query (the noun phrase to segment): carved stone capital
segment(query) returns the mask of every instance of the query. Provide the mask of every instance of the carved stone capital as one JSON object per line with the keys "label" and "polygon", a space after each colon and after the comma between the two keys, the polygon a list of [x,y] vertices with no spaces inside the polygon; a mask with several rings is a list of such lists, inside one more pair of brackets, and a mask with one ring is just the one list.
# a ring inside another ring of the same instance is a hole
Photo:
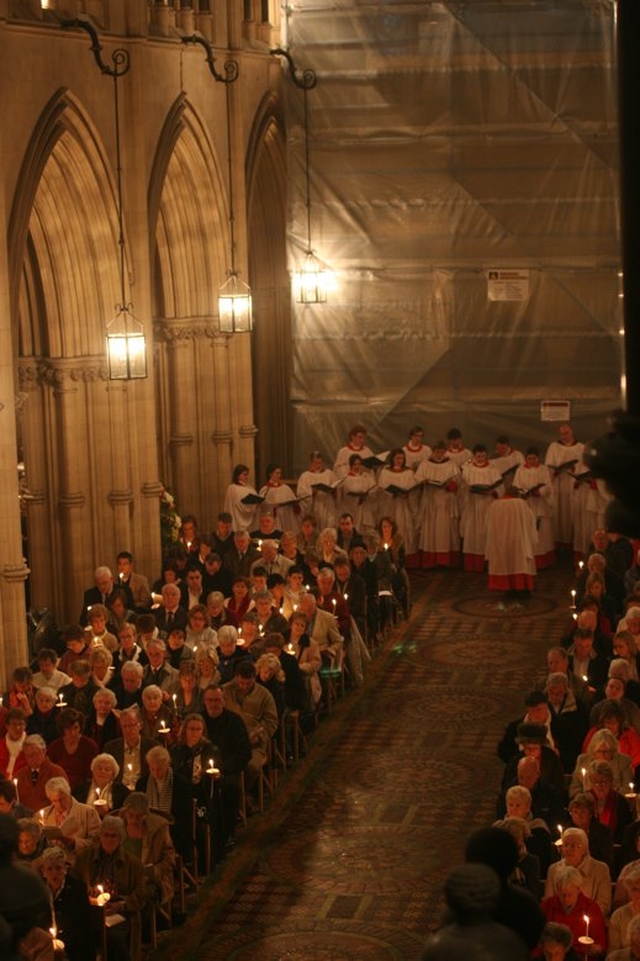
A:
{"label": "carved stone capital", "polygon": [[51,387],[57,390],[66,389],[80,383],[91,383],[108,380],[108,372],[105,358],[101,356],[83,358],[37,359],[19,363],[18,371],[20,391],[34,390],[43,385]]}
{"label": "carved stone capital", "polygon": [[175,318],[158,320],[154,320],[154,338],[171,346],[179,346],[195,340],[212,340],[219,334],[211,317],[191,317],[189,318]]}

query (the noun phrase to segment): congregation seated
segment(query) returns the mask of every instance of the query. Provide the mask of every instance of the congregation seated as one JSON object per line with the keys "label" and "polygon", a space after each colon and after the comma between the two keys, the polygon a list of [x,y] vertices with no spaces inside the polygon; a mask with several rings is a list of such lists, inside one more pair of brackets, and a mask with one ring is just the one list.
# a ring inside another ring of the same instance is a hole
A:
{"label": "congregation seated", "polygon": [[178,671],[167,662],[167,647],[165,641],[159,637],[154,637],[148,642],[146,650],[148,663],[144,670],[142,681],[143,688],[153,683],[163,691],[163,700],[168,701],[179,689]]}
{"label": "congregation seated", "polygon": [[244,660],[238,665],[233,680],[222,686],[225,707],[239,715],[246,727],[251,747],[251,758],[245,769],[245,775],[248,791],[253,788],[268,757],[269,742],[278,729],[278,714],[275,702],[270,692],[256,683],[256,668],[252,661]]}
{"label": "congregation seated", "polygon": [[518,728],[516,740],[520,751],[512,756],[507,764],[503,778],[503,789],[516,782],[518,765],[522,756],[535,758],[540,766],[540,776],[542,781],[554,785],[564,798],[565,792],[565,782],[564,771],[560,760],[554,749],[548,746],[547,728],[543,725],[534,723],[521,723]]}
{"label": "congregation seated", "polygon": [[32,676],[32,683],[35,688],[47,687],[53,689],[56,695],[59,689],[64,685],[70,682],[70,677],[58,668],[58,656],[56,651],[51,648],[41,648],[37,656],[38,671]]}
{"label": "congregation seated", "polygon": [[90,845],[100,830],[100,819],[94,806],[76,800],[72,795],[68,781],[62,777],[53,777],[46,783],[45,789],[49,804],[38,813],[46,835],[50,842],[63,848],[69,861],[73,861],[78,853]]}
{"label": "congregation seated", "polygon": [[518,860],[509,881],[512,886],[521,887],[528,891],[537,899],[540,891],[540,861],[536,854],[532,854],[527,847],[527,841],[530,835],[530,829],[528,823],[523,819],[515,817],[508,817],[503,820],[497,821],[493,825],[507,831],[514,839],[518,847]]}
{"label": "congregation seated", "polygon": [[42,855],[48,844],[42,825],[39,820],[32,817],[24,817],[17,819],[18,833],[18,845],[15,857],[18,862],[38,872]]}
{"label": "congregation seated", "polygon": [[115,712],[117,705],[117,698],[115,692],[108,688],[101,688],[93,695],[92,706],[86,721],[84,730],[86,735],[94,741],[101,751],[107,742],[112,740],[119,735],[118,719]]}
{"label": "congregation seated", "polygon": [[[111,897],[104,910],[106,915],[121,914],[125,921],[106,927],[107,948],[109,961],[131,961],[131,956],[138,957],[141,938],[139,913],[147,905],[149,894],[145,882],[144,868],[140,859],[130,854],[124,849],[125,833],[124,823],[121,819],[112,815],[107,815],[99,826],[98,837],[80,852],[74,865],[73,874],[85,884],[91,904],[97,905],[97,897],[102,891]],[[97,943],[102,929],[102,915],[96,911],[93,916],[93,933]]]}
{"label": "congregation seated", "polygon": [[220,677],[220,683],[224,684],[232,680],[235,675],[237,665],[244,660],[251,659],[250,653],[240,640],[237,628],[229,623],[218,631],[218,670]]}
{"label": "congregation seated", "polygon": [[561,859],[550,866],[545,883],[544,895],[546,899],[557,894],[557,880],[560,873],[566,867],[577,869],[583,880],[581,891],[584,896],[593,900],[598,904],[605,918],[609,916],[612,901],[611,878],[609,867],[603,862],[598,861],[590,856],[587,834],[579,828],[572,827],[567,829],[562,833]]}
{"label": "congregation seated", "polygon": [[203,709],[203,693],[198,684],[197,669],[194,659],[189,659],[182,662],[178,671],[179,688],[173,701],[177,717],[180,722],[188,713],[201,713]]}
{"label": "congregation seated", "polygon": [[114,680],[112,688],[116,697],[118,710],[125,710],[135,705],[140,707],[142,703],[142,688],[145,677],[145,672],[148,668],[144,668],[139,661],[125,661],[120,670],[120,677]]}
{"label": "congregation seated", "polygon": [[631,760],[629,756],[620,752],[618,741],[614,733],[604,728],[595,732],[590,741],[586,752],[579,755],[571,779],[569,790],[570,798],[580,791],[588,791],[592,788],[590,768],[591,760],[604,760],[610,764],[613,774],[613,786],[615,790],[625,793],[634,779],[631,767]]}
{"label": "congregation seated", "polygon": [[[210,592],[207,597],[207,604],[197,604],[188,611],[187,620],[187,627],[185,635],[185,643],[194,655],[201,649],[212,649],[216,647],[217,643],[216,629],[211,627],[208,607],[211,596],[220,592]],[[220,611],[222,611],[224,603],[224,595],[220,595]]]}
{"label": "congregation seated", "polygon": [[65,707],[59,711],[57,724],[60,736],[49,745],[48,750],[49,759],[63,768],[72,790],[88,778],[90,774],[90,765],[99,750],[96,742],[82,733],[85,722],[84,716],[73,708]]}
{"label": "congregation seated", "polygon": [[566,672],[557,672],[549,675],[545,685],[545,689],[551,717],[550,728],[555,748],[559,755],[564,771],[573,771],[588,725],[588,716],[585,706],[577,701],[569,686]]}
{"label": "congregation seated", "polygon": [[597,730],[604,728],[612,732],[618,741],[619,751],[623,754],[628,755],[631,761],[631,767],[634,772],[640,763],[640,735],[626,723],[624,711],[618,701],[606,700],[598,704],[599,709],[597,713],[598,726],[593,725],[587,733],[582,746],[582,753],[588,751],[588,746]]}
{"label": "congregation seated", "polygon": [[592,792],[586,793],[580,792],[571,799],[568,810],[573,826],[580,828],[587,834],[590,853],[594,859],[606,863],[613,875],[614,865],[614,844],[611,828],[596,818],[596,801]]}
{"label": "congregation seated", "polygon": [[143,865],[148,901],[170,906],[174,891],[174,870],[176,859],[176,852],[171,838],[168,819],[161,813],[152,813],[146,792],[134,791],[127,794],[119,814],[125,824],[125,835],[122,847],[134,857],[139,858]]}
{"label": "congregation seated", "polygon": [[55,928],[57,938],[64,943],[65,954],[69,961],[94,961],[96,954],[96,941],[92,927],[91,911],[86,884],[69,872],[69,866],[63,849],[54,846],[43,851],[40,861],[39,870],[47,885],[51,904],[50,926]]}
{"label": "congregation seated", "polygon": [[[285,709],[292,711],[299,711],[306,712],[313,709],[308,698],[305,676],[292,650],[285,650],[285,639],[282,634],[273,632],[266,635],[265,640],[265,653],[277,658],[284,677],[284,701]],[[255,667],[260,671],[258,662]],[[279,716],[283,713],[279,710]]]}
{"label": "congregation seated", "polygon": [[205,690],[210,684],[220,681],[220,674],[218,669],[219,661],[218,649],[202,645],[196,650],[194,660],[195,660],[197,681],[198,686],[201,690]]}
{"label": "congregation seated", "polygon": [[91,672],[91,680],[95,686],[99,689],[107,687],[111,682],[113,672],[113,655],[104,647],[99,646],[92,649],[90,654],[89,661]]}
{"label": "congregation seated", "polygon": [[91,649],[100,646],[104,647],[112,653],[116,651],[118,644],[118,628],[108,622],[110,617],[110,611],[105,605],[99,603],[92,605],[87,614],[87,624],[85,628],[86,644]]}
{"label": "congregation seated", "polygon": [[21,708],[14,707],[5,712],[4,720],[6,731],[4,737],[0,738],[0,776],[12,779],[26,763],[22,753],[22,749],[26,734],[27,716]]}
{"label": "congregation seated", "polygon": [[525,713],[508,724],[500,741],[497,748],[498,757],[506,764],[517,754],[519,749],[518,738],[518,730],[521,724],[543,724],[547,733],[547,739],[550,745],[552,744],[551,731],[551,714],[545,691],[533,690],[528,693],[524,700]]}
{"label": "congregation seated", "polygon": [[168,817],[169,830],[176,850],[182,857],[185,862],[190,862],[193,850],[191,788],[188,781],[171,767],[171,758],[168,749],[161,745],[156,745],[147,752],[146,759],[149,773],[138,779],[134,789],[146,795],[151,809],[162,812]]}
{"label": "congregation seated", "polygon": [[0,814],[7,815],[15,820],[30,817],[33,813],[33,809],[27,807],[19,802],[17,786],[14,781],[4,778],[0,778]]}
{"label": "congregation seated", "polygon": [[[545,781],[541,775],[540,761],[535,756],[524,756],[519,759],[516,768],[516,775],[512,786],[519,785],[528,789],[531,796],[531,813],[534,818],[541,818],[547,825],[550,831],[554,830],[558,824],[562,822],[564,814],[564,797],[555,785]],[[503,817],[506,809],[506,792],[503,792],[498,803],[497,813],[498,817]]]}
{"label": "congregation seated", "polygon": [[625,887],[626,901],[614,910],[609,921],[609,951],[615,951],[629,947],[631,940],[628,930],[630,921],[635,917],[640,918],[640,864],[630,865],[623,879],[618,882]]}
{"label": "congregation seated", "polygon": [[67,704],[68,708],[76,710],[86,718],[91,710],[93,696],[98,689],[91,676],[91,665],[88,659],[79,659],[71,662],[70,669],[71,682],[60,689],[59,694],[61,700]]}
{"label": "congregation seated", "polygon": [[520,820],[526,825],[527,831],[524,841],[526,848],[538,860],[538,871],[539,877],[545,878],[550,863],[556,858],[556,849],[552,841],[550,827],[546,820],[532,814],[532,796],[530,790],[524,786],[519,784],[511,786],[507,791],[505,797],[505,810],[506,820]]}
{"label": "congregation seated", "polygon": [[589,718],[590,726],[598,729],[602,728],[601,720],[602,712],[606,710],[606,706],[612,702],[617,703],[623,711],[624,723],[640,735],[640,707],[626,696],[626,682],[622,677],[610,676],[603,692],[605,696],[602,700],[596,702],[591,709]]}
{"label": "congregation seated", "polygon": [[56,708],[57,696],[53,688],[43,686],[36,689],[34,710],[27,720],[27,725],[26,729],[29,735],[34,734],[40,735],[48,745],[58,737],[57,720],[57,712]]}
{"label": "congregation seated", "polygon": [[571,930],[573,937],[573,946],[577,951],[581,947],[579,939],[587,933],[586,923],[588,923],[588,936],[594,940],[590,947],[590,955],[603,956],[607,947],[607,932],[605,918],[602,908],[598,901],[585,893],[589,886],[580,870],[570,865],[561,863],[554,874],[553,893],[546,894],[541,906],[547,921],[565,924]]}
{"label": "congregation seated", "polygon": [[174,743],[179,725],[172,701],[166,703],[163,699],[163,692],[157,685],[151,684],[145,687],[142,692],[142,710],[140,714],[142,725],[141,732],[143,737],[153,740],[160,741],[166,738],[165,743]]}
{"label": "congregation seated", "polygon": [[24,807],[33,811],[37,811],[49,804],[45,789],[47,781],[54,777],[66,777],[66,773],[62,767],[52,762],[47,756],[47,745],[43,738],[36,734],[26,736],[23,745],[23,753],[25,764],[19,771],[15,780],[17,792]]}
{"label": "congregation seated", "polygon": [[224,690],[217,684],[213,684],[204,691],[204,703],[205,709],[203,714],[208,739],[215,746],[222,776],[220,782],[222,805],[222,822],[217,831],[223,849],[234,841],[238,819],[240,802],[240,777],[247,767],[252,757],[252,749],[247,728],[242,718],[234,712],[226,709]]}
{"label": "congregation seated", "polygon": [[146,755],[156,742],[149,738],[142,735],[142,725],[141,712],[136,705],[122,711],[119,719],[122,735],[105,744],[104,750],[116,760],[119,770],[117,777],[129,790],[133,790],[138,779],[148,773],[146,765]]}
{"label": "congregation seated", "polygon": [[610,829],[613,836],[614,844],[621,844],[626,827],[631,823],[632,818],[626,798],[613,787],[613,771],[611,766],[607,761],[595,760],[589,764],[588,773],[591,785],[590,792],[593,797],[595,809],[594,814],[598,821]]}
{"label": "congregation seated", "polygon": [[91,805],[102,816],[120,808],[129,792],[127,787],[119,780],[120,766],[113,756],[108,753],[99,753],[91,763],[91,777],[75,788],[72,793],[74,798],[84,804]]}
{"label": "congregation seated", "polygon": [[[238,576],[233,580],[231,596],[225,600],[226,624],[233,626],[237,629],[240,625],[242,617],[248,611],[253,609],[255,605],[251,596],[251,581],[245,576]],[[218,637],[218,643],[220,646],[220,640]]]}

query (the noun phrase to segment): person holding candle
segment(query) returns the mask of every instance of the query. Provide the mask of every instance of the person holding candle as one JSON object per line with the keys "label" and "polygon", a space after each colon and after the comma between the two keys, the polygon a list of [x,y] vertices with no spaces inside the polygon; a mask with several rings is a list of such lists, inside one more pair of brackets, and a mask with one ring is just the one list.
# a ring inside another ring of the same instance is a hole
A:
{"label": "person holding candle", "polygon": [[610,912],[612,895],[610,870],[607,865],[592,858],[589,853],[588,839],[586,833],[579,828],[571,827],[563,831],[561,849],[562,859],[549,867],[545,884],[545,899],[557,894],[557,873],[566,867],[577,868],[582,879],[581,891],[586,898],[592,898],[600,906],[603,916],[607,917]]}
{"label": "person holding candle", "polygon": [[22,710],[28,719],[33,710],[35,698],[35,688],[33,684],[33,676],[29,667],[23,666],[16,668],[12,674],[12,685],[10,689],[2,694],[2,703],[7,709],[18,708]]}
{"label": "person holding candle", "polygon": [[[188,611],[187,620],[187,628],[185,638],[185,643],[194,655],[199,649],[208,648],[215,649],[217,642],[217,636],[216,631],[210,625],[210,620],[207,608],[204,604],[197,604]],[[224,599],[223,595],[221,605],[223,605]]]}
{"label": "person holding candle", "polygon": [[56,846],[44,850],[40,863],[40,872],[49,888],[51,909],[51,922],[48,928],[54,933],[54,937],[64,945],[64,952],[69,961],[95,961],[96,953],[96,944],[92,929],[91,912],[86,885],[79,879],[68,873],[68,866],[64,851]]}
{"label": "person holding candle", "polygon": [[17,783],[17,779],[13,781],[5,779],[0,779],[0,813],[6,814],[16,819],[18,819],[32,816],[33,810],[20,802]]}
{"label": "person holding candle", "polygon": [[104,647],[112,653],[116,651],[118,647],[118,643],[117,630],[113,632],[107,627],[107,623],[109,616],[109,611],[105,605],[101,604],[94,604],[88,612],[87,617],[88,623],[85,631],[87,642],[91,649],[98,647]]}
{"label": "person holding candle", "polygon": [[609,924],[609,947],[611,951],[630,946],[630,939],[628,932],[629,923],[633,917],[640,917],[640,863],[630,865],[621,883],[625,888],[628,901],[613,912]]}
{"label": "person holding candle", "polygon": [[[140,860],[126,851],[123,846],[126,834],[123,821],[118,817],[107,815],[100,825],[98,838],[79,854],[72,873],[84,882],[89,892],[90,903],[104,907],[105,914],[121,913],[126,921],[106,928],[108,957],[110,961],[130,961],[140,955],[140,912],[148,902],[148,891],[146,886],[143,866]],[[99,930],[102,924],[102,917],[95,916],[95,929]]]}
{"label": "person holding candle", "polygon": [[105,688],[110,684],[112,676],[115,672],[113,665],[113,654],[105,648],[99,646],[92,649],[89,661],[91,669],[91,679],[94,685],[99,689]]}
{"label": "person holding candle", "polygon": [[[584,877],[577,868],[564,864],[555,874],[555,893],[547,896],[543,900],[541,906],[547,920],[566,924],[572,931],[574,948],[592,957],[604,956],[607,946],[607,933],[605,919],[601,908],[597,901],[584,894]],[[580,938],[591,938],[591,942],[580,941]]]}
{"label": "person holding candle", "polygon": [[109,688],[99,688],[93,696],[92,707],[85,725],[85,732],[98,746],[101,751],[107,742],[117,737],[119,732],[118,721],[115,711],[117,703],[116,694]]}
{"label": "person holding candle", "polygon": [[606,728],[602,728],[594,733],[589,742],[586,753],[579,754],[569,788],[570,797],[583,790],[587,791],[591,789],[591,777],[589,772],[590,762],[594,760],[603,760],[609,763],[613,772],[613,788],[624,794],[628,789],[629,785],[634,779],[629,756],[620,752],[618,740],[615,734]]}
{"label": "person holding candle", "polygon": [[[237,629],[240,625],[242,617],[245,613],[253,609],[255,605],[250,593],[251,585],[251,581],[247,578],[243,576],[238,576],[233,580],[231,597],[225,599],[226,622],[226,626],[233,626]],[[218,646],[221,646],[220,635],[218,631]]]}
{"label": "person holding candle", "polygon": [[157,742],[147,737],[142,736],[142,720],[140,710],[136,705],[121,712],[120,717],[120,727],[123,735],[105,744],[105,752],[112,755],[118,764],[119,768],[119,778],[129,790],[133,790],[139,778],[148,774],[145,757],[147,753]]}
{"label": "person holding candle", "polygon": [[[215,808],[215,777],[213,773],[214,767],[220,773],[220,757],[217,748],[208,740],[204,718],[201,714],[189,713],[183,718],[178,737],[178,742],[171,750],[171,760],[174,771],[189,783],[191,797],[195,802],[197,815],[196,824],[196,838],[200,856],[205,854],[207,839],[206,825],[213,823]],[[205,855],[203,862],[207,860]]]}
{"label": "person holding candle", "polygon": [[251,655],[245,646],[239,643],[239,636],[237,628],[231,624],[225,624],[218,632],[218,670],[222,684],[233,679],[237,665],[243,660],[251,659]]}
{"label": "person holding candle", "polygon": [[142,709],[141,716],[143,737],[165,744],[175,742],[179,725],[173,707],[173,702],[164,703],[163,698],[163,691],[156,685],[147,685],[142,692]]}
{"label": "person holding candle", "polygon": [[119,766],[113,755],[106,753],[101,753],[94,758],[91,764],[91,778],[86,781],[72,792],[74,797],[79,801],[85,804],[92,805],[101,817],[110,811],[119,809],[128,795],[128,789],[122,782],[118,780]]}

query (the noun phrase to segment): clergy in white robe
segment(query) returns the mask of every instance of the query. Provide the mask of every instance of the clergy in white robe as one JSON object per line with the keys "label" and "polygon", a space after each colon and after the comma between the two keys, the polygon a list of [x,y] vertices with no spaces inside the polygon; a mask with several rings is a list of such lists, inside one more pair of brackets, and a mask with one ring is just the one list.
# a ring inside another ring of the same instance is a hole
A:
{"label": "clergy in white robe", "polygon": [[336,502],[339,479],[334,471],[324,466],[322,456],[319,451],[314,451],[311,456],[309,468],[301,474],[298,479],[296,493],[300,503],[300,510],[305,514],[312,514],[316,519],[320,530],[329,527],[335,527],[337,520],[337,511]]}
{"label": "clergy in white robe", "polygon": [[553,481],[555,499],[554,530],[556,545],[567,547],[573,546],[574,523],[575,475],[582,460],[584,445],[576,441],[571,427],[567,424],[562,424],[559,428],[559,440],[551,442],[546,452],[545,463],[550,469]]}
{"label": "clergy in white robe", "polygon": [[486,447],[482,445],[475,445],[473,451],[473,460],[462,467],[461,510],[461,534],[463,541],[463,564],[466,571],[483,572],[485,564],[487,519],[489,510],[494,499],[504,492],[501,474],[489,464]]}
{"label": "clergy in white robe", "polygon": [[531,447],[526,450],[525,464],[518,468],[514,477],[514,486],[532,514],[536,523],[537,539],[534,555],[537,570],[548,568],[555,563],[555,538],[553,526],[554,494],[552,478],[548,467],[540,463],[539,450],[535,447]]}
{"label": "clergy in white robe", "polygon": [[[232,530],[244,529],[251,530],[254,524],[258,499],[257,491],[248,483],[249,467],[243,464],[239,464],[233,469],[232,482],[226,490],[223,510],[232,516]],[[249,503],[245,503],[245,499],[249,499]]]}
{"label": "clergy in white robe", "polygon": [[416,557],[418,548],[417,525],[418,519],[413,513],[409,495],[416,485],[414,472],[406,466],[403,448],[395,448],[389,454],[390,464],[381,469],[378,478],[378,485],[380,489],[379,517],[387,516],[393,519],[404,542],[407,567],[416,566]]}
{"label": "clergy in white robe", "polygon": [[421,556],[421,566],[425,568],[442,567],[457,567],[460,563],[460,540],[458,495],[460,487],[460,469],[447,455],[445,442],[439,442],[434,447],[430,458],[422,461],[415,472],[416,481],[421,487],[421,514],[419,522],[419,545]]}
{"label": "clergy in white robe", "polygon": [[509,591],[531,591],[533,587],[533,579],[536,571],[534,553],[537,536],[535,521],[532,513],[522,499],[510,493],[491,502],[487,518],[487,543],[486,556],[488,564],[489,586],[490,590]]}

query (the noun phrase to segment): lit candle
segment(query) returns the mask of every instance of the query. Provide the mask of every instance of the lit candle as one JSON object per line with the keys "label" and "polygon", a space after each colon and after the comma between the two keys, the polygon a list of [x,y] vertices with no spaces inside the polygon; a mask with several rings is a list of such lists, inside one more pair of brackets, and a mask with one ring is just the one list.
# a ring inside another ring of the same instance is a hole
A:
{"label": "lit candle", "polygon": [[581,772],[583,781],[583,787],[584,787],[587,771],[585,767],[581,768]]}
{"label": "lit candle", "polygon": [[45,809],[41,809],[39,812],[39,820],[43,823],[44,823]]}
{"label": "lit candle", "polygon": [[66,706],[66,702],[64,702],[62,693],[59,693],[59,698],[58,702],[56,706],[60,708],[64,707]]}
{"label": "lit candle", "polygon": [[57,937],[58,932],[57,930],[57,926],[54,924],[49,930],[52,940],[52,947],[54,952],[62,952],[65,950],[65,946],[64,942]]}
{"label": "lit candle", "polygon": [[582,571],[584,567],[584,562],[580,560],[578,564],[580,571]]}
{"label": "lit candle", "polygon": [[385,542],[384,545],[384,550],[387,551],[388,551],[389,547],[388,543]]}
{"label": "lit candle", "polygon": [[585,915],[584,914],[583,919],[584,919],[586,928],[585,933],[585,937],[589,938],[589,923],[590,921],[589,916]]}
{"label": "lit candle", "polygon": [[97,885],[97,889],[99,893],[97,897],[97,904],[100,906],[104,906],[110,899],[110,893],[104,891],[104,887],[101,885]]}
{"label": "lit candle", "polygon": [[168,733],[169,732],[169,728],[166,724],[163,718],[162,720],[159,729],[159,733],[164,734]]}
{"label": "lit candle", "polygon": [[337,602],[336,598],[333,598],[332,601],[333,606],[335,612],[336,605],[337,607]]}
{"label": "lit candle", "polygon": [[262,548],[262,539],[259,539],[258,542],[258,549],[261,550]]}
{"label": "lit candle", "polygon": [[582,676],[583,681],[586,683],[588,683],[588,674],[587,676],[586,674]]}
{"label": "lit candle", "polygon": [[16,798],[16,803],[20,804],[19,797],[18,786],[18,782],[17,778],[13,778],[14,788],[15,786]]}
{"label": "lit candle", "polygon": [[575,609],[576,591],[575,589],[572,589],[570,593],[571,593],[572,602],[571,607]]}
{"label": "lit candle", "polygon": [[[298,606],[295,602],[293,605],[293,611],[295,614],[296,610],[297,612]],[[1,697],[0,699],[0,708],[1,706]]]}
{"label": "lit candle", "polygon": [[176,710],[177,706],[177,695],[175,692],[172,696],[174,711]]}

